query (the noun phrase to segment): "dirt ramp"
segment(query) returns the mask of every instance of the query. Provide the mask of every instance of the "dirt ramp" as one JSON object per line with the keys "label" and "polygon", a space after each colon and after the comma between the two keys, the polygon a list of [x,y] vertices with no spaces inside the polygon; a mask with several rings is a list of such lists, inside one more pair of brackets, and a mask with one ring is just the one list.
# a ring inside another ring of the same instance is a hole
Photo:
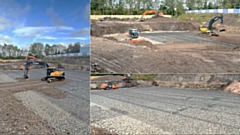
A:
{"label": "dirt ramp", "polygon": [[138,42],[133,45],[138,46],[145,46],[153,50],[156,50],[158,48],[150,42],[148,41],[144,41],[146,42]]}
{"label": "dirt ramp", "polygon": [[224,92],[228,92],[236,94],[240,94],[240,82],[234,82],[228,86],[224,89]]}

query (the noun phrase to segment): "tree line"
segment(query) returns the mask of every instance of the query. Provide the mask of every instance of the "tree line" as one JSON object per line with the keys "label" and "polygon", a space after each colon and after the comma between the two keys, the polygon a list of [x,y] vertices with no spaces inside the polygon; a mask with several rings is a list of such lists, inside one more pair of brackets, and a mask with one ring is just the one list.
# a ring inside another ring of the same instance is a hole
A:
{"label": "tree line", "polygon": [[232,8],[240,8],[240,0],[216,0],[212,1],[206,0],[155,0],[154,2],[151,0],[91,0],[91,14],[94,15],[139,15],[143,14],[145,10],[155,9],[156,10],[163,11],[165,15],[166,14],[176,16],[180,15],[186,12],[184,11],[186,10],[190,10],[211,9]]}
{"label": "tree line", "polygon": [[59,44],[55,44],[51,46],[49,44],[45,44],[45,45],[41,43],[34,43],[30,45],[29,49],[21,49],[17,46],[16,46],[9,44],[0,45],[0,58],[23,58],[27,55],[33,55],[39,58],[41,58],[47,55],[59,54],[72,53],[78,53],[80,52],[81,44],[78,42],[77,42],[73,44],[69,44],[67,47],[63,45]]}

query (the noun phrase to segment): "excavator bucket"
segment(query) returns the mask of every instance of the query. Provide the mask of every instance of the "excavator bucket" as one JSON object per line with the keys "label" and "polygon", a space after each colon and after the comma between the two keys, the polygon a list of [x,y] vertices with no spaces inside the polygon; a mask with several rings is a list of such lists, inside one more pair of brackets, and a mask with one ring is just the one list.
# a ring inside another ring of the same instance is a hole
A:
{"label": "excavator bucket", "polygon": [[224,29],[220,29],[219,32],[223,32],[227,31],[223,28]]}

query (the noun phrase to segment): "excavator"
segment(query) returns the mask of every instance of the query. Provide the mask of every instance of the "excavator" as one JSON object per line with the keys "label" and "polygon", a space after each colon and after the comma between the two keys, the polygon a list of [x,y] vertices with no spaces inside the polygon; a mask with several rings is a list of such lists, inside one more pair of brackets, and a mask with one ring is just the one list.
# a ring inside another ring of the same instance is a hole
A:
{"label": "excavator", "polygon": [[110,81],[104,81],[106,82],[101,85],[101,89],[105,90],[114,89],[118,89],[119,88],[119,84],[114,84]]}
{"label": "excavator", "polygon": [[65,72],[63,71],[61,71],[54,67],[50,67],[46,62],[39,61],[41,62],[32,61],[34,62],[31,61],[33,57],[26,57],[26,62],[24,70],[24,74],[23,78],[26,79],[28,79],[28,74],[29,70],[30,70],[32,69],[28,67],[31,67],[33,65],[37,65],[44,66],[46,69],[46,76],[41,79],[43,81],[48,81],[46,82],[50,83],[54,80],[65,80]]}
{"label": "excavator", "polygon": [[147,40],[144,38],[139,38],[139,33],[137,29],[129,29],[129,33],[126,34],[126,41],[131,43],[144,42]]}
{"label": "excavator", "polygon": [[[30,61],[31,63],[36,62],[41,62],[42,60],[41,59],[37,59],[35,56],[31,56],[27,55],[25,59],[26,60],[32,60]],[[23,70],[25,67],[25,65],[21,65],[20,68],[20,70]],[[32,66],[30,64],[29,69],[32,69]]]}
{"label": "excavator", "polygon": [[152,17],[154,18],[159,17],[163,17],[164,13],[162,12],[160,12],[156,10],[146,10],[143,14],[141,18],[140,17],[139,21],[144,21],[144,16],[148,14],[152,13],[156,14]]}
{"label": "excavator", "polygon": [[214,22],[218,21],[220,19],[221,21],[220,26],[220,30],[219,28],[218,32],[224,32],[225,30],[224,26],[223,25],[223,14],[219,14],[221,15],[217,16],[210,20],[209,24],[207,26],[205,22],[204,21],[202,25],[200,25],[200,30],[202,35],[205,34],[209,35],[210,36],[219,36],[216,32],[216,28],[212,26]]}

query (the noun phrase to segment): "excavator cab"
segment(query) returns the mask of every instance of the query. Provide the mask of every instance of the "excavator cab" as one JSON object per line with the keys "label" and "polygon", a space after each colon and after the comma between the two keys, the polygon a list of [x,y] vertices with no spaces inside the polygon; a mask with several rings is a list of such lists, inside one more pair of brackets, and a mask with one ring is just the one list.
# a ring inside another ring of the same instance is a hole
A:
{"label": "excavator cab", "polygon": [[131,39],[135,39],[138,38],[139,34],[138,35],[138,30],[136,29],[131,29],[130,28],[129,33]]}
{"label": "excavator cab", "polygon": [[141,42],[145,42],[146,41],[145,38],[139,38],[139,34],[137,29],[131,29],[130,28],[129,33],[126,34],[126,40],[125,38],[126,41],[134,44],[134,43]]}

